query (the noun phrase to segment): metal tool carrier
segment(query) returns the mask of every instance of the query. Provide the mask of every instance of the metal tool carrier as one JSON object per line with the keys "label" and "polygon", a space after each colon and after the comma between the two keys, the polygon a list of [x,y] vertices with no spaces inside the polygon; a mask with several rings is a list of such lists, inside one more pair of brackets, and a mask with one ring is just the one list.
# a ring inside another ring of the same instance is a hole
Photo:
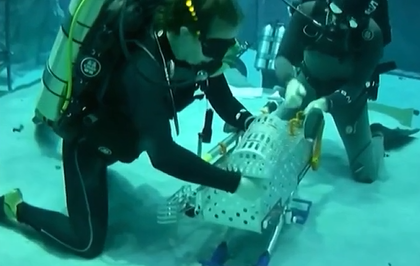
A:
{"label": "metal tool carrier", "polygon": [[[259,261],[258,266],[264,266],[268,265],[270,254],[283,225],[287,223],[298,223],[303,224],[306,220],[312,202],[293,198],[294,193],[303,177],[310,168],[317,169],[319,162],[319,156],[324,120],[315,123],[316,137],[304,137],[304,118],[301,113],[289,121],[280,120],[281,107],[271,113],[267,112],[256,118],[245,133],[238,132],[232,133],[206,154],[202,156],[205,160],[225,169],[241,172],[243,176],[261,181],[264,191],[258,201],[250,201],[233,194],[210,188],[201,186],[193,190],[191,186],[184,186],[168,200],[166,205],[159,210],[158,219],[159,223],[176,223],[180,217],[184,215],[211,223],[254,232],[262,233],[273,224],[275,228],[270,245]],[[223,265],[224,261],[228,257],[226,243],[222,243],[216,250],[211,260],[202,265]]]}

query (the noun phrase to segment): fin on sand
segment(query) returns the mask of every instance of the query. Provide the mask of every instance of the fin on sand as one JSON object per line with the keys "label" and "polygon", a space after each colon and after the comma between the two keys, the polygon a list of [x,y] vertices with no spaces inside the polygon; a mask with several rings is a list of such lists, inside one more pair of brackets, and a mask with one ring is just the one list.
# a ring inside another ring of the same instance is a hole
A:
{"label": "fin on sand", "polygon": [[412,127],[412,124],[413,116],[418,115],[418,111],[413,108],[400,108],[388,105],[378,103],[374,102],[369,102],[368,105],[369,110],[384,114],[393,118],[397,120],[402,125],[408,127]]}
{"label": "fin on sand", "polygon": [[417,128],[413,129],[403,129],[399,128],[391,129],[386,127],[379,123],[375,123],[370,126],[372,134],[375,135],[382,134],[384,138],[384,147],[385,151],[395,150],[403,147],[409,144],[416,139],[414,135],[420,132],[420,129]]}

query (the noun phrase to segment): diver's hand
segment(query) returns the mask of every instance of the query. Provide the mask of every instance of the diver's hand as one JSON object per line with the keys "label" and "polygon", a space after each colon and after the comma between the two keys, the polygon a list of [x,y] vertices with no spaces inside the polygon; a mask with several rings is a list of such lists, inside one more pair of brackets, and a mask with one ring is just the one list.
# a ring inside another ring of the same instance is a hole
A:
{"label": "diver's hand", "polygon": [[328,110],[328,106],[327,99],[323,97],[309,103],[307,107],[305,108],[304,113],[306,115],[312,110],[310,109],[317,108],[323,111],[323,112],[327,112]]}
{"label": "diver's hand", "polygon": [[241,131],[246,131],[252,123],[255,120],[256,116],[248,116],[250,117],[246,118],[242,129],[240,129],[229,124],[225,122],[224,126],[223,127],[223,132],[226,133],[230,134],[231,133],[237,133]]}
{"label": "diver's hand", "polygon": [[257,200],[262,196],[264,191],[263,187],[262,180],[258,179],[254,179],[245,177],[241,177],[240,183],[235,193],[233,194],[237,195],[242,198],[249,201],[253,201]]}
{"label": "diver's hand", "polygon": [[287,85],[286,87],[285,98],[285,106],[288,108],[297,108],[301,106],[303,101],[303,99],[306,95],[306,90],[304,86],[296,79],[292,79]]}
{"label": "diver's hand", "polygon": [[223,127],[223,132],[226,133],[236,133],[240,131],[239,129],[227,123],[225,123]]}

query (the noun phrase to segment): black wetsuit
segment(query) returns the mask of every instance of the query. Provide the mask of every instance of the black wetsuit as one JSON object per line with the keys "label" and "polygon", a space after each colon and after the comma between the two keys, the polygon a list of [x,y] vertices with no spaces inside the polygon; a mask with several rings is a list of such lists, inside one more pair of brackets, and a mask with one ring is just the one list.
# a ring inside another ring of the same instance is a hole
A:
{"label": "black wetsuit", "polygon": [[[343,38],[332,41],[320,33],[310,20],[299,12],[295,12],[292,17],[283,37],[276,62],[276,72],[283,87],[291,80],[295,78],[305,87],[307,93],[300,108],[292,109],[284,109],[283,119],[288,119],[294,116],[298,111],[302,110],[311,102],[321,97],[325,98],[327,105],[327,111],[332,115],[347,152],[353,177],[358,181],[369,183],[377,180],[384,153],[383,140],[381,136],[372,135],[368,116],[366,82],[368,82],[378,63],[383,51],[383,38],[380,28],[373,19],[369,19],[367,25],[351,32],[349,39],[343,43]],[[326,2],[320,1],[309,1],[298,6],[301,12],[319,21],[326,21]],[[296,74],[294,67],[299,68]]]}
{"label": "black wetsuit", "polygon": [[[177,112],[191,104],[195,99],[194,94],[199,88],[193,84],[184,88],[173,89],[173,102],[171,99],[165,77],[163,62],[155,39],[151,33],[141,41],[148,52],[143,49],[137,49],[133,52],[131,61],[123,63],[113,79],[105,97],[106,105],[115,114],[122,114],[117,120],[128,121],[135,135],[134,139],[121,139],[127,136],[133,135],[118,129],[111,121],[108,129],[96,130],[97,134],[86,139],[80,138],[74,141],[64,141],[63,150],[64,175],[68,215],[35,207],[25,202],[18,205],[17,220],[42,232],[50,238],[82,257],[93,258],[102,252],[107,232],[108,210],[107,180],[106,178],[107,166],[121,159],[111,156],[107,156],[98,151],[95,138],[106,139],[108,132],[112,131],[114,135],[107,140],[114,146],[123,145],[128,142],[133,149],[127,152],[133,157],[128,161],[135,160],[143,151],[147,152],[155,168],[182,180],[215,188],[234,193],[241,178],[239,173],[225,171],[206,162],[192,152],[175,143],[171,135],[170,119],[174,116],[174,105]],[[245,123],[251,115],[233,96],[223,75],[209,79],[205,91],[205,95],[217,113],[228,123],[240,129],[245,129]],[[174,58],[168,42],[164,34],[159,40],[166,61]]]}
{"label": "black wetsuit", "polygon": [[[383,45],[387,45],[391,42],[392,38],[390,21],[389,14],[389,9],[388,0],[372,0],[370,6],[370,8],[374,8],[372,15],[372,17],[381,29],[383,37]],[[312,0],[292,0],[294,1],[290,1],[292,6],[296,8],[301,4],[307,2],[314,1]],[[294,9],[290,8],[291,14],[295,13]]]}

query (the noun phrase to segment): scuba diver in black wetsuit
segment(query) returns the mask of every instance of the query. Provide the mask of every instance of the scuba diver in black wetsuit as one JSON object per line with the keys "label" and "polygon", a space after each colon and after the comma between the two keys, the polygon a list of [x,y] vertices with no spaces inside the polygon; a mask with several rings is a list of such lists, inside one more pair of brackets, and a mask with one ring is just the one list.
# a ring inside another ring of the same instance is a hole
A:
{"label": "scuba diver in black wetsuit", "polygon": [[[388,0],[371,0],[367,10],[371,17],[377,24],[381,30],[383,38],[383,46],[385,47],[392,42],[392,37],[390,21]],[[397,69],[397,64],[393,61],[389,61],[385,62],[381,62],[376,68],[368,82],[366,84],[366,88],[368,92],[368,99],[373,101],[377,100],[380,83],[380,75],[396,69]],[[290,2],[289,12],[291,16],[300,4],[313,1],[314,0],[295,0]]]}
{"label": "scuba diver in black wetsuit", "polygon": [[[388,0],[370,0],[368,9],[371,14],[371,18],[377,23],[380,28],[382,32],[383,38],[383,42],[384,46],[388,45],[392,40],[390,20],[389,15]],[[313,1],[314,0],[294,0],[290,2],[291,6],[289,9],[290,14],[293,15],[295,11],[294,9],[298,8],[300,4]]]}
{"label": "scuba diver in black wetsuit", "polygon": [[[131,163],[143,152],[147,152],[155,168],[176,178],[233,193],[251,200],[259,196],[262,189],[257,181],[242,177],[240,173],[223,170],[203,160],[195,154],[175,143],[171,136],[170,119],[174,120],[175,128],[179,132],[177,113],[192,103],[196,98],[195,93],[201,90],[216,112],[228,123],[243,130],[251,123],[253,116],[234,98],[220,69],[224,55],[233,49],[242,14],[235,0],[168,0],[152,1],[152,8],[121,7],[126,17],[119,21],[130,21],[127,14],[141,10],[143,18],[141,30],[130,31],[116,47],[108,45],[115,36],[121,37],[121,26],[116,33],[106,25],[100,24],[104,16],[99,15],[82,45],[69,81],[73,81],[73,87],[65,85],[73,89],[70,100],[61,99],[66,108],[52,101],[54,95],[59,97],[65,93],[53,93],[52,78],[61,76],[48,65],[44,73],[44,91],[37,108],[37,114],[63,138],[63,163],[68,215],[36,207],[23,200],[21,192],[17,189],[0,197],[0,220],[14,221],[30,226],[74,253],[85,258],[93,258],[102,253],[106,239],[108,218],[107,167],[117,161]],[[111,1],[107,8],[102,8],[101,12],[118,9],[123,1]],[[73,37],[70,23],[65,24],[62,30],[69,36]],[[95,29],[102,29],[108,40],[94,34]],[[59,117],[55,121],[51,111],[62,108]],[[92,44],[104,45],[113,49],[104,50],[99,46],[93,49]],[[106,64],[114,56],[115,67]],[[77,19],[78,5],[73,20]],[[106,57],[100,54],[110,50]],[[105,91],[101,90],[101,84],[105,84]],[[82,90],[79,84],[86,85]]]}
{"label": "scuba diver in black wetsuit", "polygon": [[306,1],[298,6],[293,15],[283,37],[276,61],[276,71],[282,86],[286,88],[285,97],[285,103],[287,107],[283,115],[285,120],[293,117],[297,111],[303,110],[307,114],[317,110],[321,110],[332,114],[340,135],[344,143],[350,163],[350,167],[355,180],[365,183],[373,183],[377,178],[384,155],[384,141],[407,139],[419,130],[391,130],[379,124],[369,125],[366,84],[370,79],[382,55],[384,44],[383,35],[378,25],[371,17],[372,13],[369,9],[370,0],[319,0],[315,1]]}

